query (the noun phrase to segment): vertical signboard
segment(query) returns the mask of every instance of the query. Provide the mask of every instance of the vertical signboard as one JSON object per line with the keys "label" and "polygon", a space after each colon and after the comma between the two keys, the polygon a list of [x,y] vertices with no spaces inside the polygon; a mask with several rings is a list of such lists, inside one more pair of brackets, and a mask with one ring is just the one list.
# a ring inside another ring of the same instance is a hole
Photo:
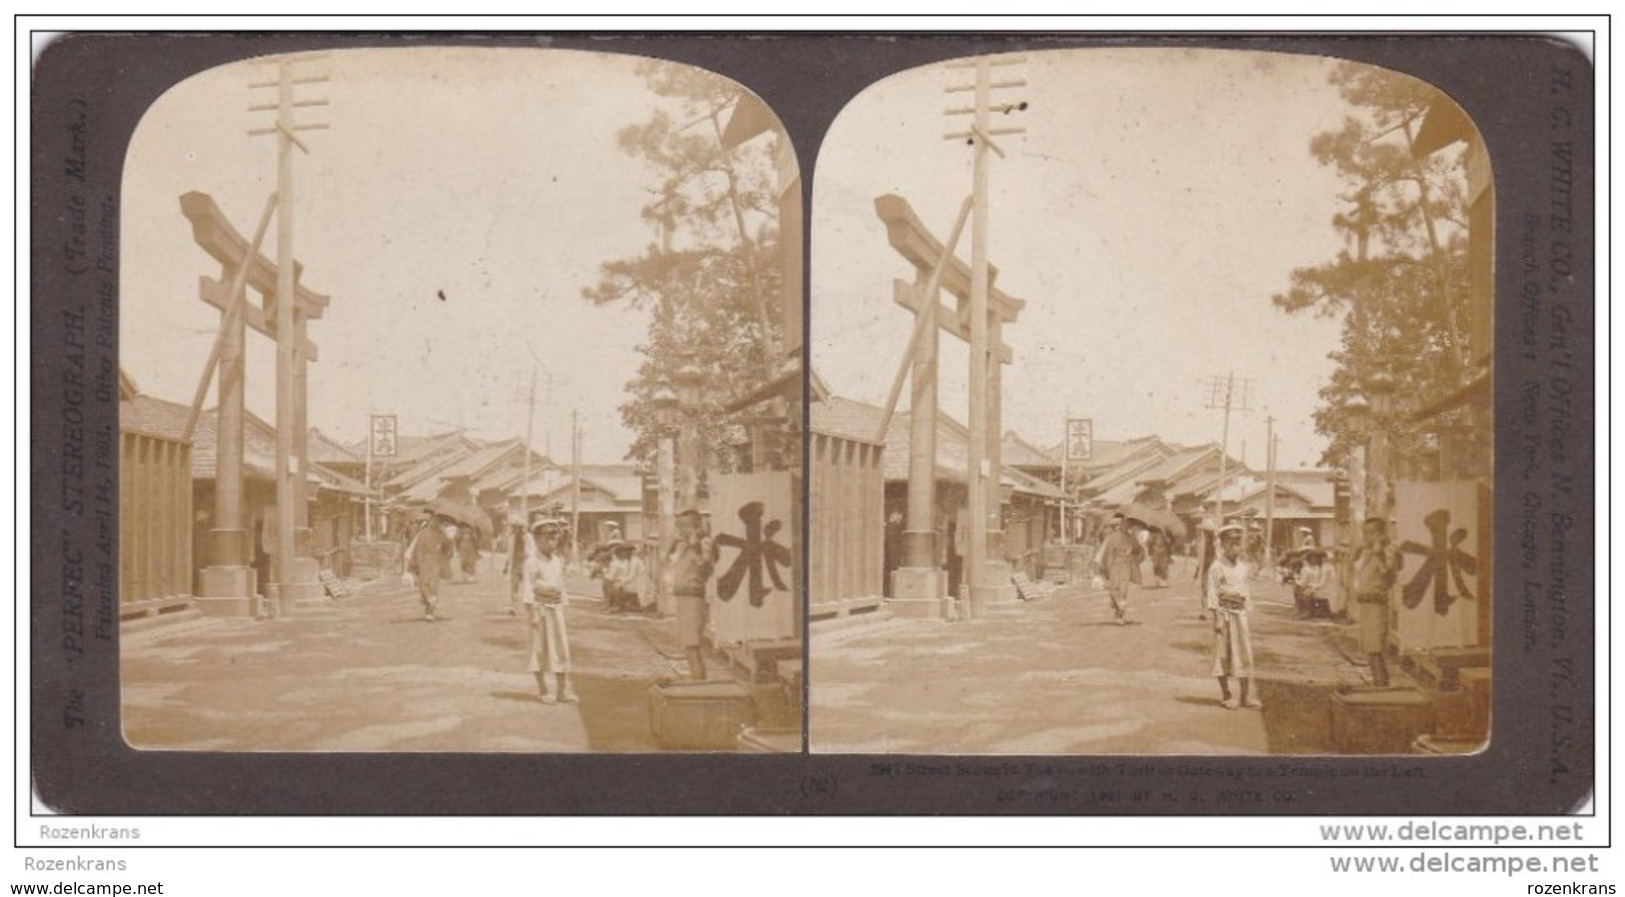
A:
{"label": "vertical signboard", "polygon": [[710,615],[715,640],[719,643],[759,642],[795,638],[799,633],[791,591],[794,554],[791,538],[791,475],[786,471],[770,471],[746,474],[713,474],[710,485],[711,528],[718,553]]}
{"label": "vertical signboard", "polygon": [[1090,460],[1092,456],[1092,419],[1069,419],[1067,422],[1066,457],[1069,462],[1084,462]]}
{"label": "vertical signboard", "polygon": [[1483,598],[1479,588],[1478,485],[1473,481],[1448,481],[1440,482],[1404,482],[1396,492],[1397,531],[1394,538],[1405,559],[1393,597],[1397,617],[1397,637],[1401,651],[1448,647],[1470,647],[1479,645],[1478,616]]}

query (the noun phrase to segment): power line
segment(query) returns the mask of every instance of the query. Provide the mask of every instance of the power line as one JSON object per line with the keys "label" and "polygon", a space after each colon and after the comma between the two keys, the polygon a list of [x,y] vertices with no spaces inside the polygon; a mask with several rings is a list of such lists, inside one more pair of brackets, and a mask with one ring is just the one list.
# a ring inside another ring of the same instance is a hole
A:
{"label": "power line", "polygon": [[1224,489],[1226,485],[1228,458],[1228,439],[1230,416],[1233,411],[1250,411],[1251,380],[1246,378],[1238,379],[1232,371],[1221,377],[1216,376],[1203,379],[1206,396],[1206,407],[1213,409],[1222,408],[1224,412],[1220,451],[1220,469],[1218,482],[1215,488],[1215,528],[1222,527],[1224,523]]}

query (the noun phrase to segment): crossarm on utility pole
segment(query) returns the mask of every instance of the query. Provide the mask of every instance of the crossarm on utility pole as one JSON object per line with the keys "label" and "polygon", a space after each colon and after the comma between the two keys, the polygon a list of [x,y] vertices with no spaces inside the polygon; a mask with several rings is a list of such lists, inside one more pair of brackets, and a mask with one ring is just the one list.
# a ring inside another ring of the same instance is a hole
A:
{"label": "crossarm on utility pole", "polygon": [[914,354],[917,343],[928,329],[937,326],[935,319],[936,297],[940,290],[943,276],[953,257],[957,243],[972,208],[972,197],[967,197],[963,202],[951,232],[927,282],[911,336],[903,353],[889,393],[875,439],[878,443],[884,443],[886,433]]}
{"label": "crossarm on utility pole", "polygon": [[212,347],[194,395],[182,433],[182,441],[191,441],[210,380],[213,378],[228,333],[241,315],[241,307],[245,301],[246,285],[251,261],[257,256],[271,217],[276,207],[277,194],[273,191],[267,200],[254,236],[235,271],[228,295],[228,305],[222,318],[221,326]]}

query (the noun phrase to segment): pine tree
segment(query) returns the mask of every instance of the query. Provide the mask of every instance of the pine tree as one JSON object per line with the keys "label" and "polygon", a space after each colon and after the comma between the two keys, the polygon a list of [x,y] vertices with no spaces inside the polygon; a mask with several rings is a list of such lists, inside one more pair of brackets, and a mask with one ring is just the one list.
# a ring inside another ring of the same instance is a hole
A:
{"label": "pine tree", "polygon": [[1397,456],[1415,458],[1438,450],[1436,435],[1409,420],[1410,413],[1459,389],[1465,378],[1466,345],[1462,326],[1469,309],[1465,184],[1457,150],[1416,158],[1413,140],[1428,108],[1450,99],[1430,85],[1390,71],[1360,64],[1343,64],[1330,77],[1352,109],[1340,129],[1315,135],[1308,148],[1318,163],[1334,168],[1348,186],[1341,198],[1349,205],[1329,222],[1344,238],[1344,248],[1332,261],[1292,271],[1290,289],[1271,300],[1285,312],[1344,316],[1340,347],[1330,355],[1337,364],[1329,382],[1319,392],[1323,403],[1315,415],[1317,431],[1330,439],[1321,463],[1337,465],[1361,439],[1352,425],[1349,404],[1379,377],[1387,377],[1394,387],[1394,413],[1384,422]]}
{"label": "pine tree", "polygon": [[773,190],[772,143],[780,133],[727,151],[721,143],[723,128],[745,94],[736,84],[702,70],[669,62],[647,61],[638,70],[653,93],[666,102],[647,120],[620,130],[617,148],[649,166],[658,183],[641,214],[657,236],[637,257],[602,263],[598,283],[582,291],[585,298],[597,304],[624,302],[652,310],[646,342],[638,347],[645,359],[627,386],[629,398],[620,408],[623,422],[637,435],[626,457],[649,462],[665,429],[656,397],[670,389],[674,373],[687,366],[701,373],[699,423],[708,469],[727,471],[734,465],[732,446],[742,441],[743,428],[727,419],[724,409],[772,376],[771,353],[778,340],[779,246]]}

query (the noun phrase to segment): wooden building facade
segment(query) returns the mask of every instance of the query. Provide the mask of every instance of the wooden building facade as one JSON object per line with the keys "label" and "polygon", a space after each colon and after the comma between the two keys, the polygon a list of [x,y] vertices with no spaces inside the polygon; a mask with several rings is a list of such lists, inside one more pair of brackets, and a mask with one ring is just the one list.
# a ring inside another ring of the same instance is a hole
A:
{"label": "wooden building facade", "polygon": [[144,426],[140,415],[121,414],[119,466],[120,482],[119,546],[120,550],[119,589],[121,619],[151,615],[188,606],[193,592],[192,483],[190,444],[160,430]]}
{"label": "wooden building facade", "polygon": [[844,613],[846,608],[857,603],[878,604],[884,593],[885,495],[883,444],[817,430],[815,423],[808,458],[809,492],[809,615],[813,619]]}

